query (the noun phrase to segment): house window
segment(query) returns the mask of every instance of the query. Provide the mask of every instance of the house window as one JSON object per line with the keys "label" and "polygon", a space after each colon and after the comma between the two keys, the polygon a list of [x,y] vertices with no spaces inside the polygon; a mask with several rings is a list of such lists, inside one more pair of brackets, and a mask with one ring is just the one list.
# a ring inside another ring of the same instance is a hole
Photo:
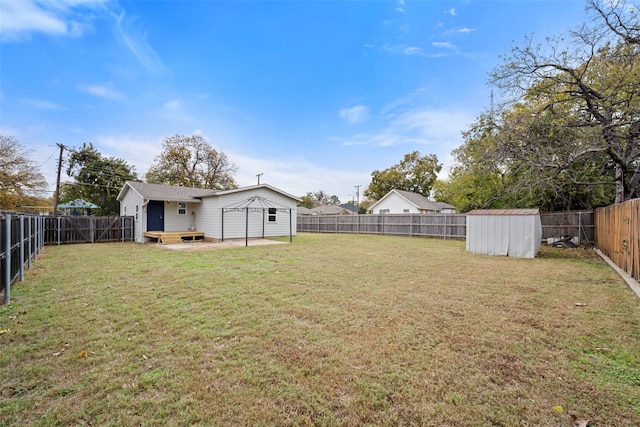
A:
{"label": "house window", "polygon": [[276,217],[277,209],[275,208],[269,208],[268,211],[268,222],[276,222]]}
{"label": "house window", "polygon": [[187,203],[185,202],[178,202],[177,207],[178,205],[178,212],[177,210],[178,215],[186,215],[187,209]]}
{"label": "house window", "polygon": [[403,209],[403,213],[409,213],[409,209]]}
{"label": "house window", "polygon": [[380,209],[379,213],[381,214],[385,214],[390,213],[390,210],[388,209]]}

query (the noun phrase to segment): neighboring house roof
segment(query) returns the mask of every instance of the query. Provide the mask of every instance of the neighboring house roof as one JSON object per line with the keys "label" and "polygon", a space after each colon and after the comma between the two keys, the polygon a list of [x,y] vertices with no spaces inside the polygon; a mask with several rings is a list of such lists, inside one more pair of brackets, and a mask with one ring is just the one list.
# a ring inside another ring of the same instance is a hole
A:
{"label": "neighboring house roof", "polygon": [[298,206],[297,209],[297,214],[300,215],[311,215],[315,213],[310,209],[307,208],[303,206]]}
{"label": "neighboring house roof", "polygon": [[358,209],[354,204],[346,203],[348,204],[345,204],[339,205],[343,208],[349,211],[353,214],[357,213]]}
{"label": "neighboring house roof", "polygon": [[352,214],[352,212],[338,205],[321,205],[311,209],[312,214],[325,215],[337,215]]}
{"label": "neighboring house roof", "polygon": [[455,209],[453,206],[446,203],[432,201],[420,194],[402,190],[393,189],[379,200],[372,205],[369,209],[372,210],[380,203],[391,195],[395,194],[404,199],[409,203],[413,205],[420,210],[434,211],[438,212],[447,209]]}
{"label": "neighboring house roof", "polygon": [[134,181],[126,181],[118,195],[117,200],[122,200],[129,188],[130,189],[140,195],[144,200],[162,200],[166,201],[199,203],[201,198],[217,196],[261,188],[268,188],[297,201],[302,201],[296,197],[273,187],[267,184],[263,184],[235,189],[229,190],[218,190],[197,188],[176,186],[159,184],[153,184]]}

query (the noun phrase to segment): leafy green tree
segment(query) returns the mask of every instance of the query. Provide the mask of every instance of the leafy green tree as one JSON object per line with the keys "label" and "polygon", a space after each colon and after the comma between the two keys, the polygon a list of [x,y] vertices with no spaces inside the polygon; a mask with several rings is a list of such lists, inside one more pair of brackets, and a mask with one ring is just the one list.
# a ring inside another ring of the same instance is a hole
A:
{"label": "leafy green tree", "polygon": [[150,183],[157,183],[223,190],[237,188],[237,185],[233,176],[237,168],[228,158],[226,154],[217,150],[210,145],[204,136],[197,134],[189,136],[175,134],[163,139],[163,152],[155,158],[155,162],[146,174],[146,181]]}
{"label": "leafy green tree", "polygon": [[0,209],[24,211],[26,206],[41,206],[46,205],[44,194],[47,189],[47,183],[38,166],[30,157],[29,151],[24,149],[16,138],[8,135],[0,134]]}
{"label": "leafy green tree", "polygon": [[422,156],[418,151],[414,151],[406,154],[401,162],[381,171],[375,170],[371,173],[372,179],[370,184],[363,192],[364,196],[373,200],[379,200],[390,191],[394,189],[409,191],[428,197],[433,186],[442,167],[437,158],[434,154]]}
{"label": "leafy green tree", "polygon": [[[615,185],[615,202],[640,197],[640,72],[640,14],[637,7],[629,8],[625,1],[609,2],[591,0],[588,4],[595,17],[594,22],[568,34],[565,38],[549,38],[547,45],[535,45],[529,37],[522,46],[517,46],[492,73],[492,82],[512,96],[510,100],[511,114],[518,114],[522,107],[521,101],[525,101],[529,116],[512,117],[508,122],[518,124],[513,130],[507,129],[511,137],[502,141],[518,146],[528,154],[528,161],[535,159],[538,166],[537,171],[543,175],[553,172],[561,178],[561,173],[572,175],[568,180],[573,181],[581,163],[605,172],[610,171],[611,182]],[[537,140],[522,132],[538,129],[554,133],[536,132]]]}
{"label": "leafy green tree", "polygon": [[122,187],[127,180],[137,180],[137,175],[134,167],[127,164],[124,160],[113,157],[103,157],[99,151],[93,147],[92,143],[84,143],[81,148],[71,150],[68,156],[68,164],[66,173],[75,180],[62,184],[60,202],[71,201],[77,199],[82,199],[100,207],[94,210],[94,214],[106,216],[119,214],[119,204],[117,196]]}

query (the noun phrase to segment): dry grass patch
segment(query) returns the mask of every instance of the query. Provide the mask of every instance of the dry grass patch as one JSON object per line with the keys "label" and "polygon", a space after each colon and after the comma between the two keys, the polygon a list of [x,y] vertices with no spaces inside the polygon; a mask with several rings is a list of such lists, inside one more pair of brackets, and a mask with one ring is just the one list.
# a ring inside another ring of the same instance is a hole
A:
{"label": "dry grass patch", "polygon": [[0,425],[505,425],[572,425],[571,416],[589,420],[592,426],[640,425],[640,302],[617,275],[590,251],[545,248],[534,261],[466,254],[463,242],[382,236],[301,234],[293,244],[230,249],[223,251],[166,251],[152,245],[108,244],[47,247],[46,254],[12,292],[12,305],[0,307],[0,340],[1,356]]}

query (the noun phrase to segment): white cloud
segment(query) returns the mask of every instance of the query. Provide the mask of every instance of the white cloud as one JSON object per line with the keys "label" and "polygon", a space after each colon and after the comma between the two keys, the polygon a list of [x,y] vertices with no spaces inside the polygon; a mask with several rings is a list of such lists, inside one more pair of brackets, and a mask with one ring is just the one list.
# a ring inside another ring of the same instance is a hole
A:
{"label": "white cloud", "polygon": [[359,123],[368,120],[370,117],[370,113],[368,107],[361,105],[357,105],[352,107],[340,110],[339,113],[339,117],[348,123]]}
{"label": "white cloud", "polygon": [[112,100],[117,99],[122,97],[122,94],[115,89],[111,84],[97,85],[80,85],[79,88],[82,91],[92,95],[100,98]]}
{"label": "white cloud", "polygon": [[455,44],[454,46],[451,42],[434,42],[431,44],[435,47],[451,49],[455,48]]}
{"label": "white cloud", "polygon": [[454,8],[450,8],[452,9],[445,10],[444,13],[449,15],[454,16],[456,15],[456,9]]}
{"label": "white cloud", "polygon": [[147,71],[154,74],[161,73],[165,73],[168,71],[153,48],[147,40],[147,32],[136,29],[130,29],[136,19],[125,19],[125,12],[123,11],[118,15],[114,15],[115,21],[114,31],[119,41],[131,52]]}
{"label": "white cloud", "polygon": [[467,34],[476,31],[476,29],[474,28],[469,28],[465,27],[458,30],[459,33]]}
{"label": "white cloud", "polygon": [[36,99],[23,99],[22,102],[24,104],[35,109],[44,110],[64,110],[67,109],[58,104],[54,102],[46,100]]}
{"label": "white cloud", "polygon": [[45,2],[41,2],[30,0],[1,0],[0,5],[0,37],[2,42],[20,42],[26,40],[34,33],[42,33],[52,36],[62,36],[79,37],[91,26],[91,22],[94,18],[92,11],[103,7],[106,0],[61,0]]}
{"label": "white cloud", "polygon": [[[316,164],[301,157],[272,159],[261,157],[254,157],[227,151],[226,153],[233,162],[238,166],[237,181],[240,186],[257,185],[257,178],[256,174],[261,173],[260,182],[272,185],[291,194],[299,197],[313,191],[322,190],[331,195],[337,195],[343,203],[352,199],[351,195],[355,192],[353,185],[363,185],[365,189],[370,180],[370,171],[362,171],[334,169]],[[361,189],[360,200],[362,200],[362,187]]]}
{"label": "white cloud", "polygon": [[165,108],[169,110],[179,110],[182,108],[182,104],[180,100],[175,99],[167,102],[164,105]]}

